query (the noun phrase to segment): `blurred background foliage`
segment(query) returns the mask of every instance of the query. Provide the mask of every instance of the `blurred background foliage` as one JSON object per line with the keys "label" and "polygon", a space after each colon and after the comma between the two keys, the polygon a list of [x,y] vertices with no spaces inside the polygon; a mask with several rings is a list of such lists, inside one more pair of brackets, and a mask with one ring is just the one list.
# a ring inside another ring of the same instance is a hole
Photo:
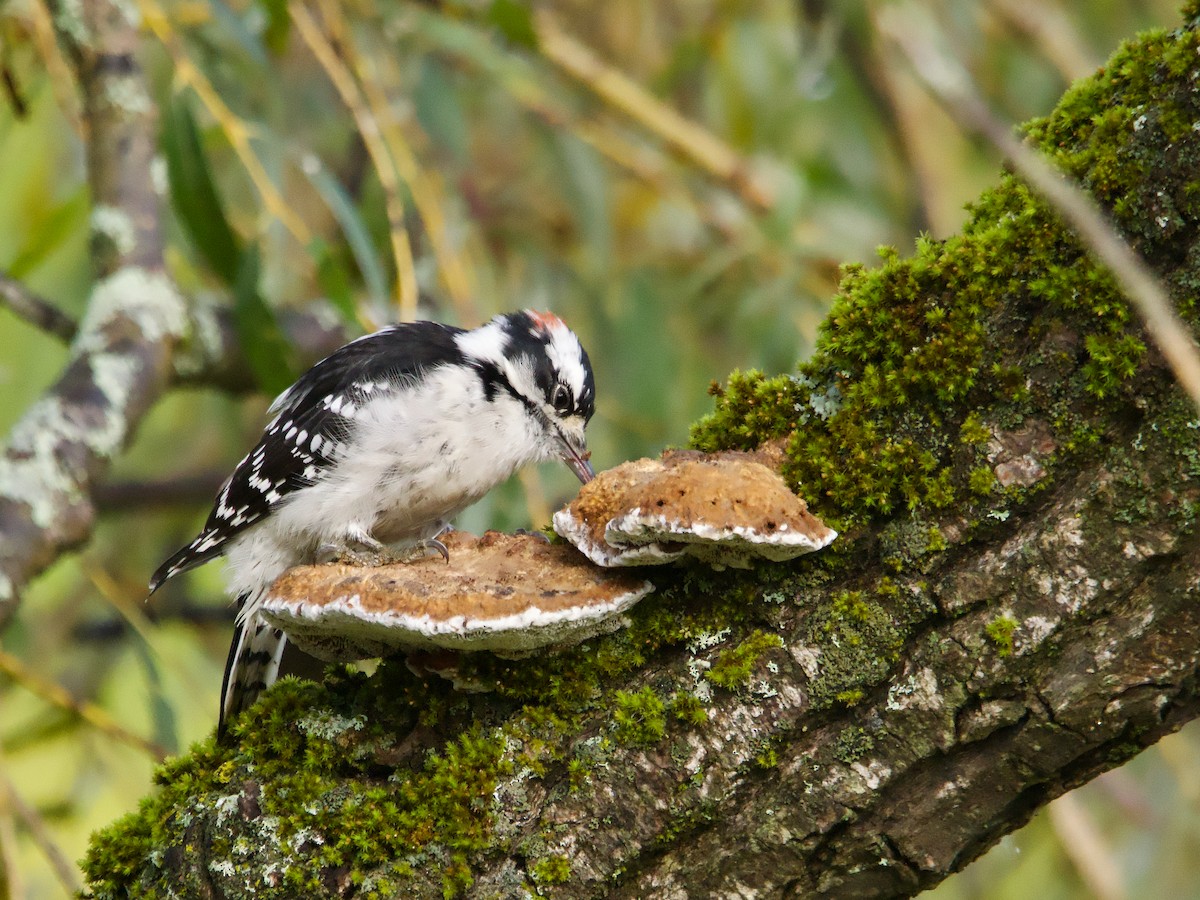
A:
{"label": "blurred background foliage", "polygon": [[[884,53],[872,23],[881,3],[808,0],[552,1],[532,9],[519,1],[288,3],[284,0],[129,0],[142,19],[142,57],[162,114],[161,164],[148,174],[165,196],[169,271],[194,302],[232,306],[258,382],[239,396],[203,389],[175,391],[157,406],[112,472],[94,541],[33,584],[15,623],[0,638],[5,672],[0,677],[0,897],[55,897],[70,885],[90,831],[130,809],[147,790],[156,753],[179,751],[212,729],[230,622],[218,564],[173,583],[144,605],[147,574],[201,525],[216,485],[256,438],[271,394],[289,381],[300,363],[275,324],[281,309],[319,310],[355,333],[407,315],[475,325],[498,311],[530,306],[557,310],[591,349],[600,395],[590,438],[598,468],[685,442],[689,423],[710,407],[705,388],[735,367],[785,371],[809,350],[843,262],[872,262],[879,244],[908,248],[921,232],[943,238],[961,226],[964,204],[993,182],[1000,162],[965,136]],[[1194,726],[1060,802],[936,892],[940,898],[1200,896],[1200,732]],[[89,204],[76,89],[52,39],[52,9],[39,0],[12,0],[0,9],[0,269],[78,317],[90,287],[88,228],[104,214]],[[1120,41],[1142,29],[1176,24],[1175,0],[943,0],[931,3],[992,104],[1015,123],[1050,110],[1067,84],[1102,63]],[[0,307],[0,428],[6,432],[65,362],[65,347]],[[551,466],[502,487],[459,521],[466,528],[539,526],[571,488],[571,475]]]}

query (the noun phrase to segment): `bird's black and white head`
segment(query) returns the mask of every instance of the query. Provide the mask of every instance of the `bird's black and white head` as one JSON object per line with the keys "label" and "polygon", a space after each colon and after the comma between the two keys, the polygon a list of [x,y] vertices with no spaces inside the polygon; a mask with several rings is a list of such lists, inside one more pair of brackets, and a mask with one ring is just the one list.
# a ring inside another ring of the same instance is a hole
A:
{"label": "bird's black and white head", "polygon": [[491,400],[502,391],[511,395],[534,424],[542,459],[561,458],[584,483],[594,477],[585,440],[585,429],[594,412],[595,390],[593,373],[588,356],[574,333],[556,316],[549,313],[526,310],[498,316],[482,327],[459,335],[457,341],[468,362],[479,370]]}

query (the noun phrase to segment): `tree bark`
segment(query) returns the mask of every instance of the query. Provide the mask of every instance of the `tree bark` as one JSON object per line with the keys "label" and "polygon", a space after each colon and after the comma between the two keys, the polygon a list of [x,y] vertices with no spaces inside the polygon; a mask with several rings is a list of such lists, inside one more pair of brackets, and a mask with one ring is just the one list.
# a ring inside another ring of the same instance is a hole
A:
{"label": "tree bark", "polygon": [[93,200],[91,252],[97,278],[85,318],[74,334],[70,359],[58,381],[26,411],[9,436],[0,463],[0,627],[15,613],[21,588],[60,555],[90,536],[95,513],[88,496],[90,486],[125,444],[137,423],[167,386],[174,346],[184,333],[187,320],[185,304],[164,272],[157,196],[148,175],[154,155],[157,115],[135,54],[138,43],[136,14],[120,4],[96,2],[65,6],[57,20],[61,40],[73,60],[83,100],[87,142],[87,171]]}
{"label": "tree bark", "polygon": [[[136,9],[99,0],[82,4],[63,4],[56,19],[59,40],[73,63],[83,101],[88,179],[92,194],[91,253],[96,279],[83,322],[77,323],[0,272],[0,301],[24,319],[71,345],[70,358],[57,382],[25,412],[0,452],[0,628],[15,614],[23,587],[60,556],[89,539],[97,515],[91,493],[152,405],[171,385],[207,385],[233,393],[253,389],[255,380],[229,309],[186,303],[164,269],[159,202],[150,173],[156,148],[158,115],[136,55],[140,40]],[[311,364],[346,342],[346,331],[334,310],[315,304],[307,310],[281,313],[280,323],[302,363]]]}
{"label": "tree bark", "polygon": [[[795,378],[735,377],[693,439],[704,448],[784,442],[789,478],[843,536],[823,553],[741,574],[686,568],[652,571],[659,592],[633,610],[627,630],[559,654],[514,661],[472,656],[460,668],[493,692],[467,695],[388,662],[371,678],[335,673],[324,685],[285,680],[233,726],[236,747],[204,743],[163,771],[161,793],[96,838],[85,868],[96,896],[380,896],[763,897],[912,895],[958,870],[1054,797],[1122,762],[1200,712],[1197,505],[1200,501],[1200,424],[1112,286],[1048,209],[1009,176],[978,203],[964,234],[945,243],[921,242],[915,257],[849,273],[815,356]],[[1199,43],[1194,18],[1175,34],[1146,36],[1066,97],[1056,114],[1027,128],[1032,138],[1093,193],[1165,282],[1190,323],[1200,274],[1200,208],[1192,179],[1200,167],[1200,103],[1192,80]]]}

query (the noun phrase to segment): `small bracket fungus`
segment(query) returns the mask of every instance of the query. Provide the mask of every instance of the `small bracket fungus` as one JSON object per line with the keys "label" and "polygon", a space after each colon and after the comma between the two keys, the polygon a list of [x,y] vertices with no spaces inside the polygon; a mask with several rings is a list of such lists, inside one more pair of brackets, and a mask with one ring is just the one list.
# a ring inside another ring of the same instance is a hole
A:
{"label": "small bracket fungus", "polygon": [[779,562],[823,548],[836,537],[836,533],[808,511],[805,502],[790,491],[780,475],[748,453],[703,454],[692,450],[665,453],[661,460],[638,459],[607,470],[582,487],[575,500],[554,515],[555,530],[601,567],[661,564],[692,555],[715,567],[747,567],[755,557]]}
{"label": "small bracket fungus", "polygon": [[339,564],[295,567],[282,575],[271,588],[262,606],[263,617],[284,631],[300,649],[326,661],[348,661],[386,655],[400,649],[486,650],[515,656],[548,645],[576,643],[622,626],[622,613],[654,589],[649,582],[595,569],[564,545],[551,545],[533,535],[507,535],[488,531],[481,539],[462,531],[443,535],[450,561],[437,557],[367,569]]}

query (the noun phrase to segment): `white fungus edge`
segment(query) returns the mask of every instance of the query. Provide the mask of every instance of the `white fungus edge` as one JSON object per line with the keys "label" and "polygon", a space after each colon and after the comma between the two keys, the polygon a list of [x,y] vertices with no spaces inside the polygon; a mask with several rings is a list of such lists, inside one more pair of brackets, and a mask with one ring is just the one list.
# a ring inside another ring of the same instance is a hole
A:
{"label": "white fungus edge", "polygon": [[[785,522],[775,531],[764,533],[746,526],[717,526],[701,521],[686,523],[671,519],[663,514],[645,514],[637,507],[627,513],[611,520],[605,527],[605,540],[616,548],[661,541],[700,544],[718,544],[739,547],[773,558],[787,558],[822,549],[837,537],[837,532],[827,527],[820,537],[783,527]],[[785,550],[790,551],[784,556],[778,556]]]}
{"label": "white fungus edge", "polygon": [[584,523],[573,517],[567,509],[556,511],[553,517],[553,526],[557,534],[569,542],[595,564],[604,567],[624,567],[644,565],[660,565],[676,561],[686,554],[684,549],[669,550],[653,542],[645,542],[632,546],[619,546],[593,540],[589,529]]}
{"label": "white fungus edge", "polygon": [[492,618],[460,615],[445,619],[389,611],[372,612],[365,609],[357,592],[322,605],[268,594],[260,610],[265,618],[289,634],[301,638],[296,642],[303,646],[306,636],[318,640],[330,638],[351,644],[368,641],[377,646],[396,647],[437,647],[466,650],[493,650],[529,649],[589,637],[602,631],[607,623],[653,591],[651,582],[643,582],[638,588],[619,595],[607,602],[581,605],[550,612],[533,605],[521,612]]}

